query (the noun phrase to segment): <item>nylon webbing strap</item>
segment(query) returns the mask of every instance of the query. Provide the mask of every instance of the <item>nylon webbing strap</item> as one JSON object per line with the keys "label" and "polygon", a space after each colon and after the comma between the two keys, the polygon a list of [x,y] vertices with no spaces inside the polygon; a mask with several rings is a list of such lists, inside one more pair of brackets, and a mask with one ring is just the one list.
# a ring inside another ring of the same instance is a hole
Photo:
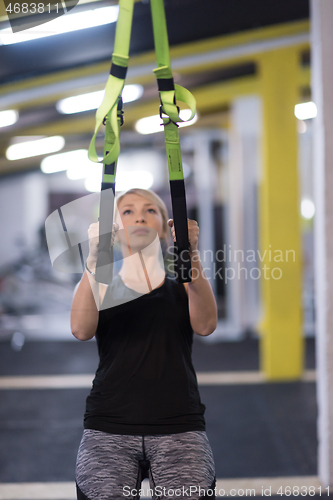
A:
{"label": "nylon webbing strap", "polygon": [[[88,154],[90,159],[95,162],[103,162],[103,176],[100,209],[100,241],[96,272],[96,280],[108,284],[112,279],[112,268],[113,256],[110,247],[113,218],[113,201],[111,205],[115,191],[115,179],[117,159],[120,151],[119,139],[121,119],[118,103],[124,86],[128,63],[128,59],[133,13],[134,0],[119,0],[119,13],[116,30],[114,49],[110,73],[105,90],[104,98],[96,113],[96,123],[94,133],[89,148]],[[190,263],[185,189],[177,122],[189,121],[194,117],[196,110],[196,104],[193,95],[186,89],[174,83],[170,63],[169,46],[163,0],[150,0],[153,25],[155,47],[158,67],[154,70],[157,80],[161,104],[160,109],[160,115],[163,119],[166,148],[168,161],[171,195],[176,237],[175,252],[177,256],[175,263],[179,283],[191,281],[190,273],[191,267]],[[102,122],[106,123],[104,155],[103,159],[99,160],[95,146],[95,141]],[[181,119],[177,101],[183,101],[191,110],[191,116],[186,120]]]}
{"label": "nylon webbing strap", "polygon": [[114,63],[112,63],[110,73],[110,75],[117,77],[117,78],[125,80],[127,72],[127,67],[120,66]]}
{"label": "nylon webbing strap", "polygon": [[[115,185],[115,180],[117,160],[111,164],[103,164],[103,171],[100,202],[99,221],[99,239],[98,254],[96,268],[96,274],[95,278],[99,283],[110,284],[113,276],[113,248],[111,242],[113,224]],[[105,134],[104,155],[106,156],[114,144],[115,136],[110,121],[110,111],[105,119]],[[118,112],[118,128],[120,128],[122,118],[122,114],[121,98],[119,98],[119,102],[117,106]]]}
{"label": "nylon webbing strap", "polygon": [[[97,282],[107,284],[111,283],[113,275],[113,248],[111,244],[114,210],[115,183],[116,167],[120,149],[119,138],[122,121],[122,103],[121,96],[127,71],[134,0],[121,0],[119,4],[119,14],[116,29],[115,42],[110,73],[106,86],[103,100],[96,113],[96,122],[94,134],[89,147],[88,154],[90,160],[97,162],[103,162],[103,172],[101,189],[99,221],[99,244],[95,278]],[[105,139],[103,159],[99,160],[95,146],[95,142],[100,126],[105,123]]]}
{"label": "nylon webbing strap", "polygon": [[177,122],[182,122],[179,113],[178,101],[185,102],[191,109],[190,120],[194,117],[196,110],[195,100],[191,93],[182,87],[174,84],[171,68],[167,30],[163,0],[150,0],[156,55],[158,67],[154,70],[157,80],[161,104],[160,115],[163,119],[166,150],[168,162],[171,197],[176,239],[174,250],[175,259],[174,264],[178,283],[191,282],[191,261],[189,253],[189,246],[187,215],[186,198],[179,137]]}

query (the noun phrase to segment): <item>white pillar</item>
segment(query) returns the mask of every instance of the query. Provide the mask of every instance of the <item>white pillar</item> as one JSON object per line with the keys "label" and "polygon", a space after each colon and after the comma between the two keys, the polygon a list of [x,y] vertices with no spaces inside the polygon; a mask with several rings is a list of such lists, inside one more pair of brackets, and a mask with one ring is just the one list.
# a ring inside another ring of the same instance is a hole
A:
{"label": "white pillar", "polygon": [[316,304],[316,347],[318,419],[318,473],[325,486],[333,486],[333,343],[333,195],[333,88],[332,84],[333,78],[333,2],[329,0],[311,0],[312,34],[312,85],[313,99],[319,111],[314,123],[314,195],[316,211],[314,227],[315,243],[315,282]]}
{"label": "white pillar", "polygon": [[259,310],[259,280],[260,266],[258,261],[257,200],[257,190],[259,173],[261,122],[261,105],[260,98],[256,96],[239,97],[233,102],[231,116],[230,147],[228,184],[228,208],[229,216],[227,236],[227,255],[229,259],[229,249],[231,253],[231,260],[227,261],[226,265],[229,269],[228,275],[232,277],[227,283],[228,316],[230,320],[241,332],[250,327],[254,328],[258,320]]}
{"label": "white pillar", "polygon": [[0,210],[1,214],[0,223],[0,231],[2,235],[0,250],[0,267],[10,264],[18,260],[25,252],[33,250],[38,244],[38,230],[44,225],[47,214],[47,188],[44,174],[40,172],[35,172],[1,179],[0,184]]}
{"label": "white pillar", "polygon": [[194,164],[194,177],[196,188],[198,204],[198,223],[200,230],[200,254],[202,264],[215,292],[215,282],[213,278],[213,272],[215,245],[214,230],[214,193],[217,183],[216,166],[211,154],[211,138],[209,132],[201,131],[193,136]]}

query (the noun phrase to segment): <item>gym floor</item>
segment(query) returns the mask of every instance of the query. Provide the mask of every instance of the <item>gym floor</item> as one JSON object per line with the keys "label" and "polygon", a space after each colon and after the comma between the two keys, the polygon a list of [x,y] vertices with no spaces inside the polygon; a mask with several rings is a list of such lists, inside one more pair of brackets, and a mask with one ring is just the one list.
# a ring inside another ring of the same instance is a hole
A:
{"label": "gym floor", "polygon": [[[284,383],[265,383],[251,376],[258,374],[258,340],[250,338],[240,342],[209,343],[195,337],[193,348],[193,358],[198,377],[202,401],[207,407],[206,414],[207,432],[214,454],[218,484],[234,484],[244,488],[244,477],[251,484],[266,488],[266,496],[273,496],[279,481],[284,488],[288,483],[302,486],[302,477],[307,488],[315,481],[317,472],[316,393],[314,376],[300,382]],[[0,387],[1,395],[0,418],[0,499],[71,499],[59,488],[59,496],[39,493],[35,497],[3,489],[8,484],[37,483],[62,485],[73,482],[76,455],[83,428],[82,419],[90,382],[98,363],[97,348],[94,340],[86,342],[63,340],[59,341],[31,340],[24,343],[21,349],[15,348],[10,338],[0,341]],[[306,342],[306,372],[314,374],[314,340],[309,338]],[[314,490],[302,490],[314,498],[313,493],[319,494],[318,479]],[[212,379],[207,381],[207,372],[211,372]],[[269,491],[274,477],[275,487]],[[258,488],[256,496],[262,496]]]}

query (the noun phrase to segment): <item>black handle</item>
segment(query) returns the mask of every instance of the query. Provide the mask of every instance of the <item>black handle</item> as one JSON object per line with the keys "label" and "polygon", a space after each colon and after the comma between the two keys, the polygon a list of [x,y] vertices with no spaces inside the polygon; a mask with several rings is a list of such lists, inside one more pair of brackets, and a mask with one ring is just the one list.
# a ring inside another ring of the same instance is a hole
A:
{"label": "black handle", "polygon": [[111,247],[111,241],[113,225],[114,207],[114,191],[115,189],[114,184],[108,184],[101,192],[99,226],[99,241],[95,280],[100,283],[109,284],[111,283],[113,276],[113,247]]}
{"label": "black handle", "polygon": [[184,179],[178,180],[170,180],[170,186],[173,215],[175,230],[176,240],[174,256],[174,271],[175,271],[178,283],[182,283],[191,282],[191,261],[189,253],[190,245],[189,246],[188,227],[187,214]]}
{"label": "black handle", "polygon": [[180,249],[175,243],[174,248],[174,272],[176,275],[178,283],[184,283],[191,282],[191,261],[189,251],[188,249]]}

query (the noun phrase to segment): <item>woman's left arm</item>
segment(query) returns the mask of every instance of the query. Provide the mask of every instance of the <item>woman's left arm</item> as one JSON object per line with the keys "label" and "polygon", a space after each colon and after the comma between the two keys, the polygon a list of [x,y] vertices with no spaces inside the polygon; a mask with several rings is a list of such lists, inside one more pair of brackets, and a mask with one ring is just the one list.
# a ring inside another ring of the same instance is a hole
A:
{"label": "woman's left arm", "polygon": [[[204,336],[208,336],[216,329],[217,323],[217,307],[212,288],[202,266],[197,248],[199,232],[199,228],[196,221],[188,219],[188,229],[190,248],[190,252],[192,272],[192,281],[185,284],[185,288],[188,294],[189,304],[189,310],[191,325],[195,333]],[[176,242],[173,219],[169,219],[168,223],[171,228],[173,239]]]}

